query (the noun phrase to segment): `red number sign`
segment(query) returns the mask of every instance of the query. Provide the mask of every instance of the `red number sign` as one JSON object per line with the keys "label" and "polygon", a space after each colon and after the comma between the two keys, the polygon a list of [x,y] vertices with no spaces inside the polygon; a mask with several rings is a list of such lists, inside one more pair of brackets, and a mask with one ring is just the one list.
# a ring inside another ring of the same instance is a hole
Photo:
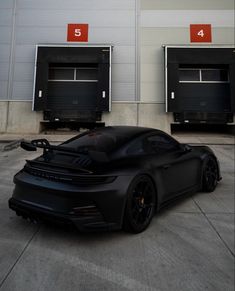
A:
{"label": "red number sign", "polygon": [[78,42],[88,42],[88,24],[68,24],[67,35],[67,41]]}
{"label": "red number sign", "polygon": [[212,42],[211,24],[191,24],[190,27],[190,41],[193,42]]}

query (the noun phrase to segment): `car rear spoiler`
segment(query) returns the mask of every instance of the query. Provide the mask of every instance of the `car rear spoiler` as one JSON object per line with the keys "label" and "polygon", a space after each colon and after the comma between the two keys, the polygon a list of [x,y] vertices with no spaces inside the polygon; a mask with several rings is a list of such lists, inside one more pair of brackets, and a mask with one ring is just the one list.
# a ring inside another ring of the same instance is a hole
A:
{"label": "car rear spoiler", "polygon": [[44,150],[44,154],[49,152],[58,151],[69,153],[76,155],[84,154],[88,154],[91,159],[96,162],[105,163],[109,161],[109,159],[106,153],[105,152],[95,151],[85,151],[87,152],[77,150],[75,149],[59,145],[51,145],[47,139],[35,139],[37,140],[33,140],[30,142],[26,141],[22,141],[20,144],[21,148],[27,151],[35,151],[38,149],[36,148],[41,148]]}

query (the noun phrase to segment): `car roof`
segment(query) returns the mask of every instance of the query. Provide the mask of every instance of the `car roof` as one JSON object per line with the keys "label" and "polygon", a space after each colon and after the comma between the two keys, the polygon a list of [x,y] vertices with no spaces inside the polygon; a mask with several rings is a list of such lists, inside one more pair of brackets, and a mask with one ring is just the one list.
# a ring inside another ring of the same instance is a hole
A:
{"label": "car roof", "polygon": [[140,136],[140,135],[152,132],[160,132],[159,130],[151,128],[134,126],[106,126],[108,127],[104,127],[96,129],[93,131],[104,132],[109,132],[109,134],[126,136],[127,138],[128,136],[130,140],[131,139],[134,137]]}
{"label": "car roof", "polygon": [[146,134],[151,133],[159,133],[162,131],[154,129],[144,127],[130,126],[108,126],[94,129],[83,133],[63,143],[67,146],[72,147],[76,149],[87,144],[93,145],[93,146],[97,147],[97,150],[101,150],[101,148],[107,152],[115,151],[123,145],[128,143],[134,139]]}

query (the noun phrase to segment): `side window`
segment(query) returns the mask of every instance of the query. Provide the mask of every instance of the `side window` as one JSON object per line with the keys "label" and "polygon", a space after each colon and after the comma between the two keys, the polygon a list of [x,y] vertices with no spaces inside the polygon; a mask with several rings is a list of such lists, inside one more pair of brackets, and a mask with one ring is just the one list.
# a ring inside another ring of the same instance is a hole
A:
{"label": "side window", "polygon": [[145,151],[143,145],[143,139],[140,139],[135,142],[128,148],[126,153],[129,155],[136,155],[145,153]]}
{"label": "side window", "polygon": [[135,142],[128,148],[126,153],[129,155],[154,154],[154,153],[158,154],[162,154],[168,152],[177,150],[179,147],[178,143],[169,137],[162,134],[157,134],[159,135],[154,135],[143,138],[140,139]]}
{"label": "side window", "polygon": [[147,152],[152,153],[162,154],[164,153],[173,151],[178,149],[178,147],[179,147],[177,142],[166,136],[162,135],[156,135],[146,138],[146,146]]}

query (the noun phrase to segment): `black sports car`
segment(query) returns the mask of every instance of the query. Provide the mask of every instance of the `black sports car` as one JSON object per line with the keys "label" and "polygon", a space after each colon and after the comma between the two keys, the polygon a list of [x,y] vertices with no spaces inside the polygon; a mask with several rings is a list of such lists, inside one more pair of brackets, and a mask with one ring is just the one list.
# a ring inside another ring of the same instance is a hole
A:
{"label": "black sports car", "polygon": [[221,179],[219,166],[216,156],[208,146],[192,146],[181,144],[165,133],[157,129],[123,126],[114,126],[92,130],[77,136],[57,146],[51,144],[45,139],[22,142],[21,147],[32,152],[38,148],[43,148],[43,154],[35,159],[26,161],[24,168],[14,176],[15,189],[12,197],[9,201],[9,207],[25,218],[48,220],[74,224],[81,230],[114,229],[123,229],[136,233],[146,230],[155,212],[170,201],[184,194],[199,191],[211,192],[215,189],[217,182]]}

